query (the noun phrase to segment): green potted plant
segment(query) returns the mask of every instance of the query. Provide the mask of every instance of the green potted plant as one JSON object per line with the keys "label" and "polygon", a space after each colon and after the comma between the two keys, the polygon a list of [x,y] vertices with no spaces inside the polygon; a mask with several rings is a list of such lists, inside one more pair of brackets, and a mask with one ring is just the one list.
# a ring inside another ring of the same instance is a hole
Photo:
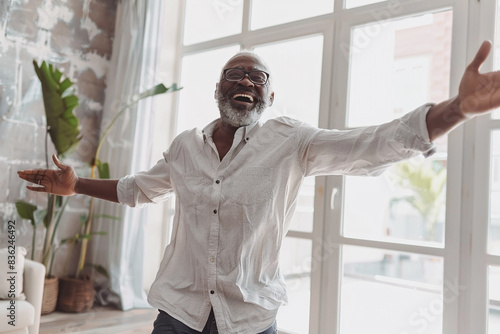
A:
{"label": "green potted plant", "polygon": [[[60,277],[60,287],[61,293],[58,302],[58,309],[69,312],[83,312],[89,310],[93,304],[94,291],[92,277],[84,274],[83,270],[86,265],[85,261],[87,252],[88,243],[93,234],[100,234],[100,232],[92,232],[92,223],[94,216],[94,199],[91,197],[90,202],[89,213],[86,219],[82,224],[80,230],[76,233],[74,237],[67,240],[73,248],[76,243],[80,244],[79,260],[75,276]],[[100,138],[94,158],[92,162],[91,173],[92,178],[96,178],[96,168],[99,174],[99,178],[109,178],[109,164],[99,160],[99,153],[105,138],[120,116],[121,116],[134,104],[142,99],[156,95],[179,90],[176,84],[168,88],[162,84],[158,84],[152,88],[134,96],[124,107],[119,110],[105,130]],[[101,268],[97,267],[98,271],[103,272]],[[117,219],[116,217],[106,217],[108,218]]]}
{"label": "green potted plant", "polygon": [[[88,242],[92,236],[102,232],[92,232],[92,223],[94,218],[94,198],[90,199],[89,213],[86,219],[81,226],[80,230],[76,233],[74,237],[67,240],[72,247],[79,242],[80,246],[79,259],[75,276],[60,277],[60,296],[58,302],[58,309],[69,312],[83,312],[88,310],[92,307],[94,292],[92,276],[84,273],[83,269],[88,265],[85,261],[87,252]],[[175,84],[167,88],[163,84],[159,84],[139,94],[133,96],[131,100],[127,102],[125,106],[119,110],[113,118],[111,122],[104,131],[98,143],[97,149],[91,167],[91,177],[95,179],[97,170],[100,178],[106,179],[109,178],[109,164],[99,160],[99,154],[105,138],[118,119],[134,104],[145,98],[168,92],[173,92],[181,89]],[[91,266],[99,272],[104,273],[103,268]],[[120,218],[106,216],[106,218],[115,219]]]}
{"label": "green potted plant", "polygon": [[[78,105],[78,97],[74,94],[73,83],[67,78],[63,80],[62,73],[44,61],[39,65],[34,59],[33,63],[35,71],[41,83],[44,106],[47,122],[47,129],[45,139],[45,152],[46,168],[49,168],[48,157],[48,137],[50,136],[58,155],[62,156],[73,149],[79,141],[79,132],[78,120],[73,112]],[[43,221],[45,232],[44,244],[41,262],[46,266],[46,276],[42,306],[42,315],[52,312],[56,306],[58,290],[58,278],[52,274],[52,268],[55,252],[54,248],[56,231],[67,203],[67,199],[63,204],[62,197],[48,194],[47,209],[39,209],[34,205],[21,200],[15,203],[19,215],[25,219],[29,219],[33,227],[32,251],[31,258],[35,260],[36,231],[39,223]]]}
{"label": "green potted plant", "polygon": [[[36,61],[33,61],[35,71],[41,83],[44,105],[47,121],[47,131],[45,147],[46,163],[48,169],[48,157],[47,146],[49,134],[59,156],[63,155],[75,147],[79,140],[78,120],[73,113],[74,109],[78,106],[78,98],[72,89],[73,83],[67,78],[63,80],[62,73],[44,61],[39,67]],[[96,233],[91,233],[94,205],[94,198],[90,200],[89,213],[80,230],[73,238],[66,239],[63,243],[80,244],[79,258],[76,275],[72,277],[52,277],[52,264],[55,252],[55,234],[68,199],[62,202],[62,197],[49,194],[47,209],[43,210],[29,203],[22,201],[16,203],[17,210],[21,217],[29,219],[34,229],[32,254],[34,257],[34,249],[36,234],[36,228],[42,220],[46,229],[42,261],[47,269],[46,283],[56,281],[59,287],[69,291],[80,284],[89,287],[93,290],[93,284],[88,284],[89,278],[83,271],[89,238]],[[109,178],[109,164],[99,161],[98,156],[104,139],[119,117],[125,113],[130,107],[142,99],[156,95],[179,90],[176,84],[167,88],[163,84],[159,84],[133,97],[127,104],[117,112],[112,121],[105,130],[99,141],[95,156],[91,165],[91,177],[95,178],[97,168],[100,178]],[[55,308],[56,303],[51,303],[49,312],[45,310],[44,314],[52,312]],[[46,286],[44,292],[55,290]],[[52,295],[49,299],[53,302],[54,299]],[[69,283],[72,286],[67,290]]]}

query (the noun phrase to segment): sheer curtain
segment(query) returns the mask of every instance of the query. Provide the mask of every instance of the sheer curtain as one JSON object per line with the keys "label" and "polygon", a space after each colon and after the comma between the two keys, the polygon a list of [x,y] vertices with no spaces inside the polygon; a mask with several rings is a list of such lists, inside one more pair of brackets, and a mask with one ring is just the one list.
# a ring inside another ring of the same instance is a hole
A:
{"label": "sheer curtain", "polygon": [[[100,304],[113,304],[124,310],[149,307],[143,287],[143,262],[144,258],[146,210],[132,209],[118,204],[97,200],[93,231],[105,231],[108,235],[93,237],[88,261],[94,264],[100,264],[108,270],[110,281],[98,282],[97,297]],[[107,82],[106,97],[101,125],[101,131],[105,129],[113,117],[132,96],[156,84],[155,68],[162,9],[162,1],[144,0],[139,1],[123,0],[118,5],[112,56]],[[154,122],[150,99],[133,106],[121,117],[112,129],[102,147],[99,160],[109,162],[111,178],[115,179],[148,168],[152,136],[150,136]],[[101,217],[104,215],[120,217],[120,221]]]}

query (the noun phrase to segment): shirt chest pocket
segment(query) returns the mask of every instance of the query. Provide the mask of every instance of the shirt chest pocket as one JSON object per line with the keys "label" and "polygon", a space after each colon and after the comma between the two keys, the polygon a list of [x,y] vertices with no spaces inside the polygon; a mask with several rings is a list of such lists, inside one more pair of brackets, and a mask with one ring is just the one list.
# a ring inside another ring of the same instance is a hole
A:
{"label": "shirt chest pocket", "polygon": [[272,199],[275,180],[273,174],[273,169],[266,167],[247,167],[244,172],[242,172],[228,178],[223,182],[223,192],[225,199],[230,200],[242,205],[251,205],[267,201]]}
{"label": "shirt chest pocket", "polygon": [[179,177],[183,182],[178,182],[177,189],[177,194],[181,202],[188,205],[199,204],[207,200],[206,197],[210,194],[206,194],[209,190],[209,185],[207,179],[201,173],[197,172],[188,172]]}

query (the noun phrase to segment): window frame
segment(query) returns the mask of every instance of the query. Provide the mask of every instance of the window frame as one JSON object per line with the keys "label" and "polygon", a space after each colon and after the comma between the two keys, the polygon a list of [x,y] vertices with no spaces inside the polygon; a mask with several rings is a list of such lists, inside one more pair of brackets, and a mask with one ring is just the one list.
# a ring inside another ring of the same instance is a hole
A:
{"label": "window frame", "polygon": [[[337,208],[342,208],[343,177],[316,177],[314,224],[312,233],[291,231],[286,236],[313,240],[313,250],[320,249],[323,243],[332,241],[339,245],[357,245],[440,256],[444,259],[444,281],[464,288],[457,297],[445,302],[443,313],[443,333],[449,334],[454,333],[486,332],[487,305],[483,303],[487,296],[487,265],[492,264],[500,265],[500,258],[485,254],[481,246],[487,243],[487,226],[475,226],[474,221],[488,221],[488,179],[485,175],[489,176],[489,139],[492,125],[488,116],[481,116],[456,129],[449,134],[445,240],[444,248],[431,248],[382,242],[355,240],[341,236],[342,209],[332,209],[332,203]],[[414,0],[386,1],[360,7],[345,9],[344,0],[335,0],[333,13],[250,31],[251,0],[243,0],[242,33],[213,40],[190,45],[183,45],[182,25],[186,2],[179,6],[179,31],[175,56],[175,81],[179,82],[182,56],[236,44],[248,49],[275,42],[319,34],[324,36],[319,118],[318,126],[324,128],[345,129],[348,92],[349,62],[339,45],[349,45],[351,28],[361,24],[374,22],[374,13],[382,14],[394,3],[401,4],[401,10],[390,19],[409,17],[415,14],[449,8],[453,10],[450,92],[457,92],[460,79],[464,69],[477,50],[479,40],[495,38],[491,28],[495,21],[494,1]],[[323,253],[320,261],[312,261],[311,280],[310,333],[332,333],[332,328],[339,332],[339,315],[341,264],[341,248],[337,247],[331,255]],[[176,112],[179,100],[178,96],[173,96],[173,103],[172,124],[176,124]],[[482,70],[492,70],[491,54]],[[500,121],[494,121],[495,130],[500,128]]]}
{"label": "window frame", "polygon": [[[334,22],[331,17],[333,13],[256,30],[250,30],[250,22],[251,4],[250,0],[244,0],[242,27],[242,33],[196,44],[183,45],[183,20],[186,6],[184,1],[180,9],[179,17],[181,23],[176,58],[176,63],[179,68],[176,79],[178,83],[180,79],[182,57],[188,55],[236,44],[240,45],[241,49],[251,49],[257,46],[263,46],[277,42],[306,37],[321,34],[324,38],[322,62],[323,73],[321,79],[320,105],[318,126],[327,128],[329,120],[329,105],[330,101],[328,92],[331,92],[331,67],[333,52],[333,44],[325,42],[333,40]],[[287,237],[312,240],[312,250],[322,249],[323,238],[322,223],[323,217],[324,197],[320,195],[325,187],[326,177],[317,177],[315,182],[314,217],[313,232],[289,231]],[[321,264],[316,261],[311,262],[311,293],[310,300],[309,333],[319,333],[319,313],[321,293]],[[177,110],[179,98],[177,96],[174,110]],[[288,334],[281,329],[280,334]]]}
{"label": "window frame", "polygon": [[[464,196],[464,202],[469,201],[463,208],[464,224],[463,223],[462,241],[465,245],[469,240],[469,253],[462,249],[463,257],[464,285],[470,286],[469,292],[464,295],[464,308],[467,313],[461,314],[464,318],[459,320],[463,330],[460,334],[469,332],[488,333],[488,308],[489,304],[488,287],[488,269],[490,265],[500,266],[500,255],[487,254],[488,241],[490,192],[491,139],[492,131],[500,130],[500,121],[492,119],[492,114],[477,117],[464,126],[466,137],[470,140],[464,141],[464,167],[467,168],[463,178]],[[493,41],[500,36],[495,36],[497,5],[497,0],[488,0],[481,2],[470,1],[469,19],[475,28],[468,31],[468,44],[472,45],[467,50],[468,59],[472,59],[483,40],[489,40]],[[494,71],[494,62],[495,48],[493,47],[489,56],[481,68],[481,72]]]}

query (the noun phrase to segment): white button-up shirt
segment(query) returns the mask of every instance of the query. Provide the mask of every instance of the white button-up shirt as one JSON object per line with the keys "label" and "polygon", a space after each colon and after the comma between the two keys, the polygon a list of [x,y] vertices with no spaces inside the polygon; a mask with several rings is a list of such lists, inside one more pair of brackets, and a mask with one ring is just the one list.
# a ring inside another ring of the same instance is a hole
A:
{"label": "white button-up shirt", "polygon": [[231,148],[221,162],[212,137],[216,120],[202,130],[196,129],[184,132],[176,137],[164,157],[149,171],[122,178],[117,185],[119,202],[132,206],[161,201],[172,191],[177,195],[172,239],[166,250],[155,281],[152,285],[148,299],[151,305],[165,311],[191,328],[201,332],[213,307],[219,332],[223,334],[245,333],[254,334],[265,330],[274,322],[279,306],[287,302],[285,283],[278,264],[281,245],[290,225],[303,179],[307,176],[332,174],[379,175],[388,165],[421,153],[427,155],[433,152],[434,146],[429,140],[425,118],[430,105],[426,105],[401,118],[383,125],[343,131],[320,129],[287,117],[282,117],[240,128],[236,131]]}

